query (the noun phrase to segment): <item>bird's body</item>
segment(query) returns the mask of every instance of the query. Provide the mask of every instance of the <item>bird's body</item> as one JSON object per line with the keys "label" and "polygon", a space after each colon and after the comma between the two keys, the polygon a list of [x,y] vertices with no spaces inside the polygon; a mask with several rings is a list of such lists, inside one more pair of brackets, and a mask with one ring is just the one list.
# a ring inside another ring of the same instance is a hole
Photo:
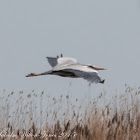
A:
{"label": "bird's body", "polygon": [[77,63],[77,60],[73,58],[65,57],[64,58],[62,54],[61,57],[58,57],[58,56],[55,58],[51,57],[47,57],[49,63],[52,67],[52,70],[42,73],[38,74],[34,73],[28,74],[26,77],[38,76],[43,75],[58,75],[64,77],[79,78],[83,78],[87,80],[91,83],[104,83],[104,80],[101,80],[101,79],[98,74],[98,70],[106,70],[103,68],[99,68],[94,66],[88,65],[84,65]]}

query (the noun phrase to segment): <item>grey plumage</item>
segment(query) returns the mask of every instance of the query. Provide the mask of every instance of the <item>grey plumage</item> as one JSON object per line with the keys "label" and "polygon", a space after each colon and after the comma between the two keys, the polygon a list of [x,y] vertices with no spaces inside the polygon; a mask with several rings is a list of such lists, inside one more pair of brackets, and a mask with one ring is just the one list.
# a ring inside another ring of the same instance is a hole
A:
{"label": "grey plumage", "polygon": [[47,58],[49,63],[52,67],[52,70],[42,73],[38,74],[32,73],[26,76],[28,77],[35,76],[46,75],[50,74],[48,75],[58,75],[64,77],[78,78],[82,78],[86,80],[91,83],[101,83],[103,84],[105,80],[101,80],[100,76],[98,75],[98,71],[96,70],[106,70],[103,68],[99,68],[94,66],[88,65],[84,65],[77,63],[77,60],[73,58],[65,57],[64,58],[62,54],[61,53],[61,57],[55,57],[57,58],[51,57],[45,57]]}

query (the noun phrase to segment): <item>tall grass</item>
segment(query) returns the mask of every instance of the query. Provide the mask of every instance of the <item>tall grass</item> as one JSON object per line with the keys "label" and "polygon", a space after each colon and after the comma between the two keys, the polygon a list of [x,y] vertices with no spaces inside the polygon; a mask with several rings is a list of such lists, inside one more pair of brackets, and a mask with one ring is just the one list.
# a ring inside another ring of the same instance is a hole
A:
{"label": "tall grass", "polygon": [[56,97],[52,98],[44,92],[41,92],[40,94],[33,91],[25,95],[23,91],[8,94],[5,90],[1,92],[0,101],[0,140],[13,140],[17,139],[32,140],[59,140],[57,139],[64,140],[126,140],[140,140],[140,88],[136,88],[134,89],[126,85],[126,89],[123,94],[115,95],[109,101],[105,101],[106,93],[102,93],[95,99],[93,101],[85,100],[81,102],[77,99],[71,102],[69,95],[66,96],[62,95],[56,98]]}

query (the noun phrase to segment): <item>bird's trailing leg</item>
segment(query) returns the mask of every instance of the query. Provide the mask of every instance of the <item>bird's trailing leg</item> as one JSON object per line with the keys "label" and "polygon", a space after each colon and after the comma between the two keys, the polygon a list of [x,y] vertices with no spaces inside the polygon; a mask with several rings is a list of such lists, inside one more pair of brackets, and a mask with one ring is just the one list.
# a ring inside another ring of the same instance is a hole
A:
{"label": "bird's trailing leg", "polygon": [[96,70],[107,70],[107,69],[99,67],[91,66]]}

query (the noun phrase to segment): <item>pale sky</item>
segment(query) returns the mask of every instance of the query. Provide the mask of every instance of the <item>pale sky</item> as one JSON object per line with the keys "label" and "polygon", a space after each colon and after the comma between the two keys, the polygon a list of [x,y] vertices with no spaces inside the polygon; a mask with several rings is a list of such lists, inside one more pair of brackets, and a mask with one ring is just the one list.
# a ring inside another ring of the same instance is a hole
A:
{"label": "pale sky", "polygon": [[[95,92],[99,90],[112,90],[124,88],[125,83],[132,86],[140,87],[140,79],[139,75],[140,69],[140,4],[139,0],[119,0],[115,1],[111,0],[66,0],[26,0],[22,1],[16,0],[10,1],[0,1],[0,89],[17,90],[47,90],[49,94],[56,95],[70,90],[72,96],[77,95],[81,95],[88,90],[88,82],[82,79],[74,79],[55,76],[46,76],[31,78],[26,78],[25,75],[31,72],[43,72],[51,69],[45,57],[50,56],[54,57],[63,53],[64,56],[73,57],[77,59],[80,64],[92,64],[98,66],[107,68],[109,70],[100,72],[101,77],[106,80],[104,85],[100,84],[91,86],[91,90]],[[69,87],[71,82],[71,87]]]}

